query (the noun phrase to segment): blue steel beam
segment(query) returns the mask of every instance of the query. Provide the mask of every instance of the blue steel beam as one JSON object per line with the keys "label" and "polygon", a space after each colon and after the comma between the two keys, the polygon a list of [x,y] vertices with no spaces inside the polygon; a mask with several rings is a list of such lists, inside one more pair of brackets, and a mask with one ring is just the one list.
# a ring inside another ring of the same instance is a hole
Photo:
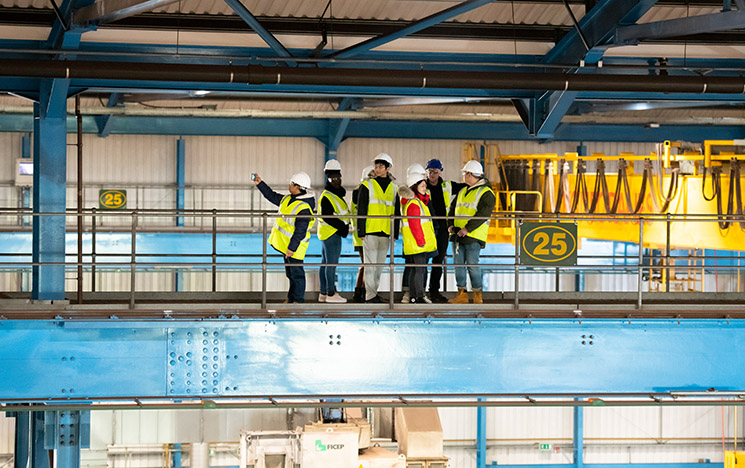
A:
{"label": "blue steel beam", "polygon": [[[655,4],[657,0],[602,0],[595,5],[579,22],[580,27],[591,46],[593,51],[592,60],[585,60],[589,63],[596,61],[610,45],[610,41],[616,29],[619,25],[633,24]],[[577,31],[573,30],[563,37],[556,46],[544,56],[541,62],[548,64],[564,64],[572,66],[578,66],[580,61],[588,54]],[[599,56],[593,54],[599,52]]]}
{"label": "blue steel beam", "polygon": [[[33,213],[65,213],[66,187],[66,141],[67,128],[66,115],[66,80],[43,80],[40,103],[34,103],[34,140]],[[32,230],[33,236],[33,252],[32,256],[34,263],[63,262],[65,258],[65,216],[57,215],[42,215],[34,217]],[[64,299],[64,265],[37,265],[32,268],[32,298],[40,300],[57,300]]]}
{"label": "blue steel beam", "polygon": [[[118,117],[112,128],[112,134],[143,135],[175,135],[256,136],[306,137],[316,138],[323,142],[328,136],[328,123],[322,120],[262,119],[233,119],[134,117]],[[407,121],[405,125],[398,121],[373,121],[351,120],[344,135],[348,138],[386,138],[439,139],[534,140],[522,123],[422,121]],[[662,125],[658,128],[647,127],[641,123],[637,125],[625,124],[562,124],[553,135],[552,141],[582,141],[660,142],[667,139],[691,141],[744,139],[745,127],[736,125]],[[28,115],[0,114],[0,132],[28,132],[33,128],[34,118]],[[84,133],[95,134],[99,131],[95,119],[90,116],[83,116]],[[75,122],[71,119],[67,130],[74,131]]]}
{"label": "blue steel beam", "polygon": [[745,11],[738,10],[669,20],[633,25],[617,28],[614,41],[616,45],[634,45],[646,39],[651,39],[694,35],[742,28],[745,23]]}
{"label": "blue steel beam", "polygon": [[[649,394],[704,391],[741,392],[745,390],[745,356],[731,351],[745,346],[745,320],[679,320],[469,319],[256,319],[239,320],[173,321],[0,320],[0,365],[4,377],[0,382],[0,401],[53,400],[152,397],[169,399],[268,396],[319,396],[332,397],[400,395],[484,395],[495,394],[536,395]],[[583,336],[594,335],[592,346]],[[137,368],[137,379],[132,378],[131,369]],[[329,334],[338,337],[329,344]]]}
{"label": "blue steel beam", "polygon": [[[340,119],[329,119],[329,133],[326,142],[326,153],[325,157],[326,161],[337,158],[337,151],[340,144],[343,139],[350,120],[349,118],[344,118]],[[339,104],[336,111],[347,111],[360,105],[362,101],[358,98],[345,97]]]}
{"label": "blue steel beam", "polygon": [[[656,0],[605,0],[600,2],[579,21],[579,28],[582,33],[574,29],[563,38],[541,61],[547,64],[565,64],[578,65],[581,59],[588,63],[595,63],[601,58],[608,46],[609,41],[618,24],[633,24],[656,3]],[[563,91],[565,92],[549,92],[535,98],[533,110],[536,114],[529,119],[529,132],[538,138],[552,138],[556,130],[578,96],[577,92]],[[582,34],[592,48],[587,52]],[[581,73],[588,71],[581,68],[575,71]]]}
{"label": "blue steel beam", "polygon": [[[99,137],[104,138],[110,134],[112,121],[115,117],[109,113],[108,115],[104,115],[97,118],[98,124],[99,129],[98,134]],[[109,96],[106,106],[108,108],[112,108],[117,106],[121,97],[121,93],[116,92],[112,92]]]}
{"label": "blue steel beam", "polygon": [[469,0],[414,22],[392,33],[378,36],[367,40],[355,45],[328,55],[329,58],[349,58],[359,54],[425,29],[487,4],[496,0]]}
{"label": "blue steel beam", "polygon": [[270,47],[279,57],[292,57],[292,54],[265,28],[261,24],[251,12],[242,4],[240,0],[225,0],[225,1],[237,15],[253,29]]}

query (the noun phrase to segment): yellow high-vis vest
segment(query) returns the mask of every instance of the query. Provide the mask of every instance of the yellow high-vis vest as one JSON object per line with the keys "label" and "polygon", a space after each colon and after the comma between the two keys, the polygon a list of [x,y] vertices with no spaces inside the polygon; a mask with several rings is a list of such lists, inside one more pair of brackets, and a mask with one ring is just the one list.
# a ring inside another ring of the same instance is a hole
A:
{"label": "yellow high-vis vest", "polygon": [[[393,216],[395,213],[395,197],[398,187],[391,181],[384,192],[379,183],[374,179],[364,181],[369,193],[368,216]],[[366,218],[366,233],[375,232],[382,232],[390,237],[391,234],[391,223],[390,219],[384,218]]]}
{"label": "yellow high-vis vest", "polygon": [[[468,218],[472,217],[476,214],[479,201],[484,194],[489,192],[493,194],[493,190],[489,187],[484,185],[473,190],[469,190],[473,187],[464,187],[458,194],[456,199],[455,216],[454,224],[456,231],[466,226],[469,220]],[[488,234],[489,220],[484,220],[482,224],[475,230],[466,235],[486,243]]]}
{"label": "yellow high-vis vest", "polygon": [[408,217],[404,217],[402,230],[403,240],[403,251],[404,255],[413,255],[421,253],[432,252],[437,250],[437,242],[432,221],[430,212],[427,206],[416,198],[406,203],[403,210],[404,213],[408,213],[408,208],[413,202],[419,205],[421,214],[424,218],[419,218],[424,235],[425,241],[424,246],[419,246],[411,230]]}
{"label": "yellow high-vis vest", "polygon": [[311,228],[314,224],[313,211],[311,207],[307,202],[297,199],[290,203],[291,195],[286,195],[281,201],[279,209],[279,215],[276,219],[270,235],[268,241],[270,245],[282,253],[286,253],[295,229],[296,217],[291,215],[297,215],[301,210],[308,209],[310,212],[310,222],[304,238],[300,243],[297,249],[291,257],[298,260],[303,260],[309,245]]}
{"label": "yellow high-vis vest", "polygon": [[[327,190],[324,190],[319,198],[319,208],[323,199],[327,198],[334,208],[334,214],[342,217],[338,218],[345,223],[349,223],[349,218],[344,216],[350,213],[349,207],[346,201],[342,198]],[[318,238],[323,241],[327,239],[337,232],[337,229],[324,221],[322,217],[319,220]]]}

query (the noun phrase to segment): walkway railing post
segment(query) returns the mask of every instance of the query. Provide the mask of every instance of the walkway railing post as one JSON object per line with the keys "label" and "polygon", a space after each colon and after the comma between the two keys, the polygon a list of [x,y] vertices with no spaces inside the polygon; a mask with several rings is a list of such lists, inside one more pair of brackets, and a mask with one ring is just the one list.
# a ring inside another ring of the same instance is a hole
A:
{"label": "walkway railing post", "polygon": [[638,269],[637,298],[637,308],[640,309],[642,308],[642,299],[643,277],[643,243],[644,223],[644,219],[640,217],[639,220],[639,234],[638,245],[639,249],[638,256]]}
{"label": "walkway railing post", "polygon": [[520,252],[520,240],[521,220],[516,218],[515,219],[515,253],[514,260],[515,264],[514,269],[514,282],[515,286],[514,289],[515,294],[514,299],[514,308],[517,309],[519,308],[519,294],[520,280],[519,276]]}
{"label": "walkway railing post", "polygon": [[213,208],[212,213],[212,272],[211,276],[212,284],[212,293],[216,292],[217,278],[216,279],[217,269],[216,265],[217,255],[217,217],[217,210]]}
{"label": "walkway railing post", "polygon": [[137,216],[137,211],[132,211],[131,238],[131,249],[130,272],[130,296],[129,305],[132,310],[135,306],[135,296],[136,264],[136,238]]}
{"label": "walkway railing post", "polygon": [[266,309],[267,305],[267,290],[266,292],[267,284],[267,214],[265,211],[262,215],[262,277],[261,284],[262,282],[261,303],[262,309]]}
{"label": "walkway railing post", "polygon": [[390,218],[390,225],[389,248],[389,308],[393,310],[394,304],[394,255],[395,241],[394,236],[395,220],[395,216]]}

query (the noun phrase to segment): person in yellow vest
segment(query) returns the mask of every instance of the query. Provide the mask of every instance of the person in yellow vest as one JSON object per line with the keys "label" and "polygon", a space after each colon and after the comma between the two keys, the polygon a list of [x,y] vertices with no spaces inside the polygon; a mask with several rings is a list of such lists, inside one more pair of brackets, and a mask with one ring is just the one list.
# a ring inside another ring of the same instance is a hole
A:
{"label": "person in yellow vest", "polygon": [[426,174],[421,166],[417,164],[419,171],[407,171],[406,186],[399,188],[399,196],[401,200],[403,219],[402,231],[404,256],[410,269],[408,284],[411,303],[427,304],[432,302],[425,297],[425,286],[427,274],[426,266],[429,258],[437,253],[437,241],[428,205],[431,199],[427,193]]}
{"label": "person in yellow vest", "polygon": [[[374,176],[373,166],[371,165],[363,169],[358,187],[354,189],[352,193],[351,214],[354,216],[358,214],[358,204],[360,188],[364,182]],[[365,297],[364,272],[364,268],[362,265],[358,270],[354,295],[352,300],[356,303],[365,303]],[[353,216],[351,222],[353,227],[353,243],[354,249],[359,255],[361,264],[364,264],[363,244],[362,239],[358,236],[357,227],[360,221],[365,222]]]}
{"label": "person in yellow vest", "polygon": [[342,238],[346,238],[349,232],[349,219],[350,209],[345,199],[346,191],[342,184],[342,168],[338,160],[332,159],[325,164],[324,171],[327,181],[323,191],[319,198],[319,208],[322,216],[319,220],[318,236],[322,243],[322,264],[319,270],[320,280],[320,287],[319,302],[336,303],[347,303],[346,299],[337,293],[335,285],[336,281],[336,265],[340,259],[342,244]]}
{"label": "person in yellow vest", "polygon": [[[472,287],[474,304],[483,304],[482,289],[483,285],[479,260],[481,249],[485,247],[487,238],[490,217],[496,204],[496,197],[488,180],[484,177],[482,164],[472,160],[466,163],[462,170],[464,182],[468,185],[458,192],[455,203],[451,205],[448,220],[453,252],[453,260],[455,264],[466,264]],[[467,289],[466,266],[455,266],[456,283],[459,293],[449,302],[456,304],[467,304],[469,300]]]}
{"label": "person in yellow vest", "polygon": [[366,302],[373,303],[381,303],[385,301],[378,295],[378,290],[383,267],[379,265],[368,265],[385,263],[387,253],[389,249],[390,236],[398,238],[399,220],[395,220],[392,233],[390,215],[400,216],[400,210],[399,199],[397,194],[398,188],[390,171],[393,165],[391,156],[385,153],[381,153],[373,159],[373,169],[375,177],[364,182],[360,187],[358,203],[358,215],[363,216],[381,216],[374,218],[360,218],[357,228],[358,235],[363,241],[363,251],[365,267],[364,281]]}
{"label": "person in yellow vest", "polygon": [[[467,186],[467,184],[453,181],[447,181],[442,178],[443,165],[439,159],[430,159],[427,163],[425,168],[428,176],[427,183],[427,192],[430,196],[430,209],[433,216],[447,217],[455,197],[461,189]],[[433,265],[446,263],[448,242],[449,236],[447,219],[433,219],[437,241],[437,255],[431,258]],[[429,297],[433,303],[447,303],[447,299],[440,293],[441,280],[444,270],[442,266],[432,266],[429,281]]]}
{"label": "person in yellow vest", "polygon": [[279,206],[279,212],[267,242],[276,250],[284,256],[285,269],[286,275],[290,283],[287,298],[287,303],[304,303],[306,283],[303,261],[310,242],[310,231],[314,223],[313,212],[315,208],[315,200],[312,193],[307,193],[311,185],[310,177],[305,172],[300,172],[293,175],[289,184],[289,195],[283,195],[274,191],[260,178],[258,174],[254,174],[253,180],[264,197],[270,202]]}

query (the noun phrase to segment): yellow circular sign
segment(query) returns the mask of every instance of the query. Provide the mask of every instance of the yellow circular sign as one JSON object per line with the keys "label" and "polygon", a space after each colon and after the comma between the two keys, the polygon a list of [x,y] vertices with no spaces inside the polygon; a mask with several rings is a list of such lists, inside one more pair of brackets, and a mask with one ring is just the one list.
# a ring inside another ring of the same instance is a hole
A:
{"label": "yellow circular sign", "polygon": [[526,234],[522,236],[522,243],[521,247],[523,252],[536,261],[550,263],[559,262],[575,254],[577,247],[577,240],[574,234],[566,228],[554,224],[535,227],[529,230]]}
{"label": "yellow circular sign", "polygon": [[120,209],[126,207],[127,198],[126,196],[126,192],[122,190],[101,190],[99,196],[99,203],[101,208],[110,209]]}

